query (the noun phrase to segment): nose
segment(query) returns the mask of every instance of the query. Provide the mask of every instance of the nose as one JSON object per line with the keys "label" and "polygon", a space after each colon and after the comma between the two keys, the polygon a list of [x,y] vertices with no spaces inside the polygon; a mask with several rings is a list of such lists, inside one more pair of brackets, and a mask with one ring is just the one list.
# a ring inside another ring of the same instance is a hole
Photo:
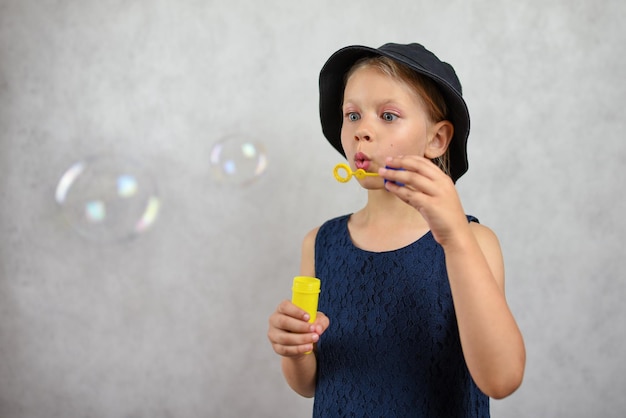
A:
{"label": "nose", "polygon": [[371,129],[364,120],[361,120],[361,122],[358,127],[355,131],[355,134],[354,139],[357,141],[367,141],[367,142],[371,141],[373,137],[373,133]]}
{"label": "nose", "polygon": [[358,141],[364,141],[368,142],[371,141],[371,136],[368,134],[363,133],[363,134],[358,133],[356,134],[355,135],[355,140]]}

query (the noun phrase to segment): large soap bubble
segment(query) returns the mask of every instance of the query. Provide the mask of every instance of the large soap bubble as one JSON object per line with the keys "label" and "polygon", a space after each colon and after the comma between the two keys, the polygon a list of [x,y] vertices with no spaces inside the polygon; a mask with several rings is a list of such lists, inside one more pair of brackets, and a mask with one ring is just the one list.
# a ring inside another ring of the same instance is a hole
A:
{"label": "large soap bubble", "polygon": [[98,156],[84,159],[76,162],[68,168],[59,181],[56,189],[55,198],[69,224],[81,235],[89,240],[101,242],[111,242],[128,240],[148,230],[154,223],[158,215],[160,204],[155,181],[143,165],[131,159],[117,156]]}
{"label": "large soap bubble", "polygon": [[213,145],[210,156],[210,164],[214,175],[217,181],[224,184],[240,186],[247,185],[257,180],[265,171],[267,167],[267,160],[265,148],[262,143],[237,136],[229,136],[220,140]]}

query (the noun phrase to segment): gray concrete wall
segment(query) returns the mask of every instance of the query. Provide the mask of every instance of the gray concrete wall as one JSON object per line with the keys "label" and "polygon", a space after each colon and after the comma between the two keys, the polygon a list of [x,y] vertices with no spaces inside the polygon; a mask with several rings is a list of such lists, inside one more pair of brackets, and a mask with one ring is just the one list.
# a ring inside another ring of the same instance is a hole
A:
{"label": "gray concrete wall", "polygon": [[[506,256],[508,298],[527,341],[528,361],[525,382],[515,395],[492,404],[493,417],[622,417],[626,408],[626,361],[622,344],[626,343],[625,272],[626,199],[623,189],[625,146],[626,3],[619,0],[446,1],[348,2],[229,1],[142,1],[0,0],[0,418],[110,417],[309,417],[312,403],[291,392],[282,381],[278,359],[266,340],[267,318],[279,301],[290,296],[290,284],[299,267],[299,246],[304,233],[330,217],[358,209],[365,199],[356,184],[340,185],[330,175],[339,158],[322,137],[317,114],[317,76],[323,62],[335,50],[350,43],[377,46],[389,41],[423,43],[456,66],[473,118],[469,144],[470,172],[457,183],[466,209],[498,233]],[[151,175],[162,206],[153,228],[131,240],[100,243],[84,238],[68,225],[54,195],[60,176],[77,160],[107,154],[138,161]],[[248,186],[226,186],[214,180],[209,163],[212,144],[227,135],[264,144],[269,161],[265,174]]]}

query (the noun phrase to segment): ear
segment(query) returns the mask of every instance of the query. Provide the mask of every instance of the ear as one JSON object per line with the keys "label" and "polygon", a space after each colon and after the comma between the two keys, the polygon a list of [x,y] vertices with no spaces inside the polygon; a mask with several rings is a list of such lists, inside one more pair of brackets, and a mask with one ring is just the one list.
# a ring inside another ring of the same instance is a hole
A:
{"label": "ear", "polygon": [[431,132],[431,138],[428,143],[425,152],[425,157],[429,159],[434,159],[443,155],[446,151],[452,139],[454,131],[454,127],[450,121],[444,120],[433,125]]}

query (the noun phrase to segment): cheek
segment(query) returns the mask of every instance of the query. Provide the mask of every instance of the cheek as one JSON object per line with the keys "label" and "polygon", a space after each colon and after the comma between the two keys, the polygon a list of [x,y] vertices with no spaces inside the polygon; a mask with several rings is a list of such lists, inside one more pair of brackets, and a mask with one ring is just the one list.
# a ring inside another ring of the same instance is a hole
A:
{"label": "cheek", "polygon": [[390,156],[405,155],[410,155],[419,154],[424,151],[420,149],[417,143],[395,142],[391,142],[386,149]]}
{"label": "cheek", "polygon": [[348,144],[348,143],[344,138],[342,135],[341,140],[341,144],[343,149],[345,150],[347,148]]}
{"label": "cheek", "polygon": [[351,140],[351,136],[346,132],[342,129],[340,139],[341,137],[341,144],[344,149],[354,143],[355,142]]}

